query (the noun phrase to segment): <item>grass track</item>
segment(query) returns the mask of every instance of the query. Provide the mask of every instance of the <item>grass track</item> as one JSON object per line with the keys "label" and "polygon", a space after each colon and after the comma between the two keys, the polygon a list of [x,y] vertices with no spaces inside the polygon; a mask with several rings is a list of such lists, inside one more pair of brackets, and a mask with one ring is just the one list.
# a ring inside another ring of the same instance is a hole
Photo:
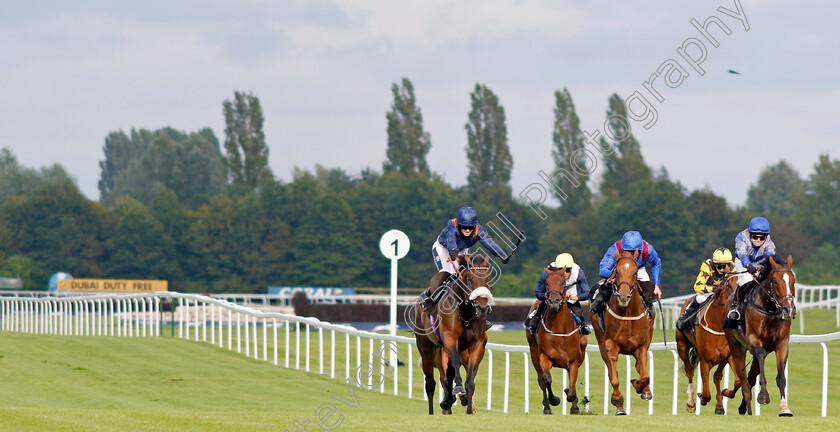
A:
{"label": "grass track", "polygon": [[[778,409],[778,392],[770,376],[771,404],[763,407],[762,418],[715,417],[707,406],[699,418],[684,412],[684,377],[680,389],[680,416],[670,416],[672,362],[670,353],[657,354],[655,416],[646,416],[646,405],[636,397],[632,402],[633,414],[627,418],[598,415],[572,417],[539,415],[539,390],[531,370],[529,417],[522,417],[522,355],[511,356],[512,374],[509,415],[501,414],[502,382],[495,378],[493,410],[486,411],[486,369],[483,363],[477,386],[479,415],[468,418],[459,406],[451,417],[425,415],[427,403],[422,400],[420,371],[415,369],[413,401],[406,398],[404,376],[400,384],[400,397],[356,388],[360,406],[354,409],[331,400],[332,393],[347,395],[347,390],[338,379],[275,366],[205,344],[169,338],[58,337],[1,332],[0,336],[3,378],[0,387],[0,429],[5,430],[94,431],[145,430],[212,431],[267,430],[295,430],[293,422],[313,418],[316,408],[331,401],[339,408],[334,416],[343,415],[339,430],[398,429],[420,424],[443,429],[499,430],[512,427],[534,429],[561,425],[575,429],[636,426],[654,429],[663,426],[673,430],[719,430],[743,427],[777,427],[781,422],[798,430],[837,430],[840,426],[840,398],[830,396],[829,419],[819,418],[821,350],[818,345],[794,345],[792,350],[790,403],[796,417],[782,420],[775,416]],[[591,356],[593,411],[602,413],[603,365],[598,355]],[[835,331],[832,311],[808,311],[808,334]],[[829,395],[840,395],[840,375],[836,366],[840,358],[840,345],[832,342],[829,355],[833,366],[830,370]],[[492,343],[524,344],[524,334],[520,331],[490,333]],[[343,337],[337,338],[337,375],[343,378]],[[312,370],[317,372],[317,333],[312,333]],[[495,356],[494,369],[500,373],[504,356]],[[285,363],[281,333],[280,365]],[[351,352],[351,367],[355,369],[355,351]],[[386,381],[386,392],[391,392],[391,383]],[[363,341],[363,353],[367,354],[367,342]],[[313,422],[309,430],[320,430]]]}

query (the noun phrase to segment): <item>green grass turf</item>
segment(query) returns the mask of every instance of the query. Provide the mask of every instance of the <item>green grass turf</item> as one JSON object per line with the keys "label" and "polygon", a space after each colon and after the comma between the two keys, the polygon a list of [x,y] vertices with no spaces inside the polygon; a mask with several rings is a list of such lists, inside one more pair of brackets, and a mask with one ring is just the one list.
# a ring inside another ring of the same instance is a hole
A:
{"label": "green grass turf", "polygon": [[[740,427],[771,427],[780,423],[798,430],[836,430],[840,425],[840,397],[840,376],[835,363],[840,360],[840,343],[829,343],[830,370],[828,418],[820,418],[821,364],[822,353],[819,345],[793,344],[791,353],[789,403],[796,417],[789,419],[777,418],[779,396],[774,381],[775,371],[768,377],[771,403],[763,407],[761,418],[745,418],[735,415],[713,416],[711,405],[702,408],[702,416],[685,413],[685,377],[680,375],[679,416],[671,416],[673,357],[668,351],[655,353],[654,416],[647,416],[647,404],[633,395],[630,418],[603,416],[603,364],[596,352],[590,354],[592,411],[598,414],[575,417],[541,416],[541,394],[529,363],[530,416],[523,418],[524,355],[511,354],[511,376],[508,415],[502,415],[504,353],[494,355],[493,403],[489,412],[486,405],[487,357],[481,367],[477,383],[478,417],[464,416],[462,407],[456,406],[452,417],[426,415],[427,403],[422,400],[422,373],[414,367],[413,399],[406,398],[406,367],[400,367],[400,396],[393,396],[390,375],[385,381],[386,394],[355,387],[358,407],[347,406],[332,398],[333,394],[349,397],[344,378],[344,336],[337,334],[336,379],[330,379],[330,357],[325,357],[325,375],[319,375],[318,332],[310,332],[310,373],[295,369],[295,354],[290,355],[290,369],[285,369],[285,329],[278,329],[279,368],[272,364],[273,344],[268,345],[268,362],[245,357],[228,350],[226,338],[223,348],[170,337],[171,331],[164,328],[163,337],[136,338],[53,336],[0,332],[2,377],[0,388],[0,429],[5,430],[108,431],[135,430],[295,430],[294,422],[310,421],[309,430],[321,430],[313,421],[317,408],[331,402],[337,410],[328,421],[342,420],[337,430],[393,429],[418,426],[448,429],[496,430],[513,427],[533,429],[562,425],[576,429],[599,427],[627,427],[627,423],[648,428],[666,427],[672,430],[720,430]],[[833,310],[806,311],[807,334],[836,332]],[[490,342],[521,345],[525,343],[523,331],[490,332]],[[355,338],[351,338],[351,373],[356,367]],[[367,362],[369,343],[362,339],[362,363]],[[262,328],[258,332],[258,355],[262,358]],[[329,332],[324,333],[325,348],[330,348]],[[290,348],[295,349],[295,331],[291,332]],[[305,333],[301,331],[301,349],[305,348]],[[403,356],[408,357],[406,344],[400,346]],[[728,405],[734,414],[738,399]],[[559,373],[555,373],[555,383],[561,382]],[[301,360],[301,369],[305,368],[305,355]]]}

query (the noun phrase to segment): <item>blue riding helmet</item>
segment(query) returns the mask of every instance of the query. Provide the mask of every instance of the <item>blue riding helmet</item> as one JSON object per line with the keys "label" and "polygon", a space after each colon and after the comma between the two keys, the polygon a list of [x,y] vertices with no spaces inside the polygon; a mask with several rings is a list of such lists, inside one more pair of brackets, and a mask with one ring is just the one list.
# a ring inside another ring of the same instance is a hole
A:
{"label": "blue riding helmet", "polygon": [[769,222],[766,218],[762,217],[755,217],[750,221],[748,229],[750,233],[770,234],[770,226]]}
{"label": "blue riding helmet", "polygon": [[643,249],[643,239],[641,234],[637,231],[628,231],[622,236],[621,243],[621,249],[628,251],[638,251]]}
{"label": "blue riding helmet", "polygon": [[456,219],[459,227],[474,227],[478,225],[478,220],[476,211],[471,207],[461,207],[458,212]]}

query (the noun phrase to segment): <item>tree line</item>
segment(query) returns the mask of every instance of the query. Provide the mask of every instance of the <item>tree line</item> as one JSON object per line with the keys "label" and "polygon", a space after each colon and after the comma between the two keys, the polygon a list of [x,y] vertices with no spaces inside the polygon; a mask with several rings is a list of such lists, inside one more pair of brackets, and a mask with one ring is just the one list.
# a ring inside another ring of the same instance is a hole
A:
{"label": "tree line", "polygon": [[465,121],[467,185],[451,186],[425,160],[433,143],[409,78],[392,85],[393,103],[385,115],[388,139],[381,170],[370,168],[352,174],[339,167],[296,168],[289,183],[276,179],[270,169],[260,100],[252,94],[238,91],[221,105],[226,125],[222,144],[210,128],[188,133],[171,128],[110,132],[104,139],[98,202],[87,199],[61,165],[38,169],[22,167],[9,149],[0,150],[0,276],[21,276],[26,289],[45,289],[50,274],[61,270],[79,278],[168,279],[172,290],[191,292],[264,292],[268,285],[387,287],[388,264],[377,249],[380,235],[391,228],[402,229],[414,245],[400,265],[400,287],[424,287],[435,270],[430,255],[431,243],[460,206],[474,206],[484,223],[500,212],[527,236],[495,287],[497,296],[531,296],[543,266],[560,252],[571,252],[594,283],[601,254],[628,229],[637,229],[659,252],[663,260],[663,290],[668,296],[689,292],[700,263],[718,246],[734,246],[734,237],[755,214],[769,217],[780,253],[793,255],[800,283],[840,283],[840,229],[840,161],[821,155],[806,179],[783,160],[764,169],[749,190],[746,206],[736,207],[709,189],[687,190],[663,168],[650,167],[642,156],[640,142],[633,136],[624,100],[615,93],[608,98],[605,128],[611,132],[598,138],[599,157],[583,157],[587,142],[568,89],[555,91],[552,161],[556,171],[542,174],[565,187],[548,188],[561,205],[535,211],[529,200],[509,185],[513,162],[507,137],[505,112],[498,96],[488,86],[478,83],[470,94],[471,108]]}

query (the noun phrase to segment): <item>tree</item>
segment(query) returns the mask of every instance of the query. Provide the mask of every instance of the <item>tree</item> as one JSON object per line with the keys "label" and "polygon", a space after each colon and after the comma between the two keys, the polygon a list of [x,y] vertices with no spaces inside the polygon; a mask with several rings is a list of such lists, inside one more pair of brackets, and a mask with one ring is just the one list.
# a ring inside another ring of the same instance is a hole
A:
{"label": "tree", "polygon": [[803,183],[798,174],[786,161],[782,160],[776,164],[765,168],[760,173],[757,183],[748,189],[747,208],[756,213],[772,214],[784,217],[790,217],[794,212],[794,205],[790,198],[792,194],[800,190]]}
{"label": "tree", "polygon": [[423,119],[420,109],[416,105],[416,100],[412,83],[408,78],[403,78],[401,87],[394,83],[392,89],[394,100],[390,110],[386,115],[388,126],[387,130],[388,136],[387,161],[383,164],[384,172],[396,171],[404,174],[414,172],[429,175],[429,168],[425,158],[431,146],[429,133],[423,130]]}
{"label": "tree", "polygon": [[495,94],[483,84],[476,84],[474,92],[470,94],[472,109],[469,115],[469,120],[465,127],[467,132],[468,142],[466,150],[467,154],[469,173],[467,178],[469,191],[474,194],[480,193],[489,197],[494,200],[510,199],[511,192],[509,184],[513,162],[508,146],[504,110]]}
{"label": "tree", "polygon": [[341,196],[329,191],[314,198],[307,216],[295,232],[293,251],[295,259],[291,277],[298,283],[316,286],[347,286],[353,284],[356,278],[368,270],[374,255],[364,252],[373,248],[365,248],[359,237],[356,218],[347,202]]}
{"label": "tree", "polygon": [[107,275],[116,278],[159,279],[169,279],[178,278],[180,273],[174,253],[174,241],[164,230],[162,225],[149,211],[143,204],[130,197],[124,197],[119,200],[116,211],[120,219],[112,235],[107,239],[107,245],[110,252],[106,265]]}
{"label": "tree", "polygon": [[106,138],[103,148],[105,160],[98,162],[101,170],[98,186],[100,193],[100,202],[108,206],[115,206],[117,197],[113,196],[116,185],[117,179],[124,170],[128,169],[132,162],[141,160],[147,149],[152,138],[152,133],[144,129],[137,131],[132,128],[129,136],[122,131],[110,132]]}
{"label": "tree", "polygon": [[[562,187],[562,194],[555,189],[555,194],[562,203],[562,208],[567,214],[574,215],[584,212],[591,206],[591,198],[592,194],[587,185],[588,175],[579,176],[576,172],[582,167],[578,165],[577,170],[572,164],[580,164],[579,156],[584,148],[584,138],[580,128],[580,123],[570,94],[565,87],[562,91],[555,91],[555,97],[556,101],[554,111],[555,116],[553,138],[554,147],[552,153],[555,164],[556,173],[562,172],[575,178],[578,184],[566,183],[569,187]],[[594,170],[594,167],[585,167],[589,170]]]}
{"label": "tree", "polygon": [[272,179],[273,175],[268,165],[268,148],[266,144],[263,129],[263,115],[259,99],[251,93],[235,91],[234,100],[224,100],[223,107],[226,126],[225,133],[226,137],[224,145],[227,152],[228,167],[233,183],[253,189],[264,179]]}
{"label": "tree", "polygon": [[56,182],[63,182],[76,183],[61,165],[57,164],[37,170],[20,166],[14,153],[9,148],[3,148],[0,152],[0,204],[4,203],[9,197],[17,195],[29,195],[47,183]]}
{"label": "tree", "polygon": [[832,160],[826,155],[821,155],[814,167],[814,172],[805,183],[802,191],[793,195],[796,209],[793,217],[794,221],[802,230],[810,235],[814,244],[821,244],[827,242],[835,245],[840,244],[840,232],[837,228],[837,222],[840,218],[840,160]]}
{"label": "tree", "polygon": [[640,150],[640,145],[632,133],[624,102],[616,93],[609,98],[609,107],[607,111],[607,130],[603,131],[611,138],[609,142],[603,138],[599,139],[601,148],[609,148],[611,143],[614,151],[604,156],[605,170],[600,188],[603,195],[608,196],[618,196],[627,195],[634,189],[649,182],[651,178],[651,170],[645,163]]}
{"label": "tree", "polygon": [[14,228],[12,242],[17,245],[17,253],[27,256],[41,265],[32,270],[32,280],[38,283],[45,283],[50,273],[59,270],[66,271],[77,277],[86,277],[95,278],[103,276],[102,264],[106,257],[104,243],[113,231],[114,217],[103,205],[90,201],[82,195],[72,182],[64,180],[51,182],[45,184],[28,196],[18,196],[7,201],[1,213],[6,226]]}
{"label": "tree", "polygon": [[[225,164],[218,141],[211,129],[207,128],[189,134],[167,127],[153,132],[142,130],[136,135],[141,137],[147,148],[140,157],[130,160],[124,168],[116,172],[107,196],[101,201],[113,207],[121,196],[129,196],[148,206],[163,189],[173,190],[181,203],[194,208],[202,204],[225,187],[227,174]],[[106,170],[103,166],[103,177]]]}

